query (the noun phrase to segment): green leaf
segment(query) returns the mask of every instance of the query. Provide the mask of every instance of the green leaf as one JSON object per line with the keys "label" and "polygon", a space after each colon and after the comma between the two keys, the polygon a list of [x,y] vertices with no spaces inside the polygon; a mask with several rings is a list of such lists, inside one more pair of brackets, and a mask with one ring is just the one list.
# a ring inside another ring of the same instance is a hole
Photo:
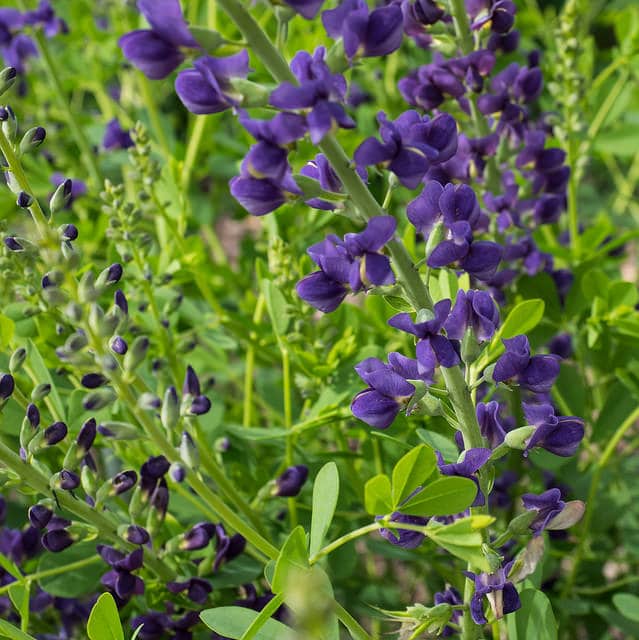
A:
{"label": "green leaf", "polygon": [[3,637],[8,638],[11,640],[35,640],[32,636],[27,634],[11,624],[5,621],[0,619],[0,636]]}
{"label": "green leaf", "polygon": [[58,574],[43,577],[38,581],[41,588],[53,596],[72,598],[79,597],[95,591],[98,587],[101,573],[95,566],[101,559],[95,554],[95,544],[87,542],[75,544],[59,553],[50,553],[43,556],[38,565],[38,573],[67,567],[73,563],[77,563],[86,560],[94,561],[82,566],[70,568]]}
{"label": "green leaf", "polygon": [[435,516],[454,515],[463,511],[471,505],[477,495],[477,487],[473,481],[467,478],[452,476],[438,479],[428,485],[399,509],[403,514],[422,516]]}
{"label": "green leaf", "polygon": [[534,329],[544,316],[545,303],[542,299],[536,298],[530,300],[526,300],[516,305],[511,311],[498,331],[495,337],[500,340],[504,338],[511,338],[517,335],[524,334]]}
{"label": "green leaf", "polygon": [[403,456],[396,464],[392,473],[392,499],[394,508],[398,507],[403,501],[429,478],[437,466],[437,462],[435,454],[432,448],[424,444],[417,446],[411,451]]}
{"label": "green leaf", "polygon": [[274,332],[278,336],[283,336],[288,328],[290,316],[287,309],[286,299],[282,293],[271,281],[264,279],[262,282],[262,288],[265,298],[267,308]]}
{"label": "green leaf", "polygon": [[116,604],[113,596],[109,593],[103,593],[98,599],[92,609],[87,624],[87,634],[91,640],[124,640],[124,636]]}
{"label": "green leaf", "polygon": [[388,295],[383,296],[383,298],[393,309],[404,312],[412,312],[413,308],[411,304],[402,298],[398,296]]}
{"label": "green leaf", "polygon": [[29,354],[28,359],[38,383],[49,383],[51,386],[51,391],[49,397],[59,415],[60,419],[64,419],[65,415],[64,406],[59,395],[57,388],[43,359],[38,349],[32,340],[28,340],[28,350]]}
{"label": "green leaf", "polygon": [[339,492],[339,476],[337,468],[334,462],[328,462],[321,468],[316,477],[313,489],[312,513],[309,554],[312,556],[319,551],[332,520],[337,503]]}
{"label": "green leaf", "polygon": [[536,589],[526,589],[520,594],[521,608],[517,611],[507,616],[508,640],[527,640],[531,638],[538,640],[557,640],[557,625],[550,601],[544,593]]}
{"label": "green leaf", "polygon": [[482,550],[483,537],[480,531],[490,525],[496,519],[486,515],[477,515],[460,519],[449,525],[444,525],[435,521],[430,522],[425,532],[428,537],[436,544],[455,556],[471,564],[476,568],[482,571],[490,572],[490,566]]}
{"label": "green leaf", "polygon": [[23,583],[14,583],[9,588],[9,597],[15,608],[20,616],[21,622],[21,629],[24,630],[28,629],[30,609],[29,610],[30,587],[31,583],[27,581]]}
{"label": "green leaf", "polygon": [[212,54],[227,41],[221,34],[214,30],[208,29],[203,27],[191,26],[189,29],[190,33],[197,42],[207,53]]}
{"label": "green leaf", "polygon": [[639,622],[639,597],[633,594],[627,593],[616,593],[612,599],[613,603],[617,610],[625,617],[635,622]]}
{"label": "green leaf", "polygon": [[15,323],[9,318],[3,315],[0,315],[0,348],[5,349],[8,347],[13,338],[15,331]]}
{"label": "green leaf", "polygon": [[418,437],[425,443],[441,453],[446,462],[455,462],[459,456],[459,452],[457,446],[454,441],[437,432],[431,431],[424,429],[417,429],[416,432]]}
{"label": "green leaf", "polygon": [[249,583],[259,577],[262,572],[262,564],[249,556],[245,555],[241,555],[228,563],[224,563],[216,573],[209,578],[211,585],[217,589],[236,587]]}
{"label": "green leaf", "polygon": [[[227,606],[205,610],[200,613],[200,618],[205,625],[218,634],[235,640],[239,640],[244,633],[258,616],[258,612],[243,607]],[[292,630],[277,620],[269,618],[256,634],[253,640],[285,640],[292,637]]]}
{"label": "green leaf", "polygon": [[308,568],[308,558],[306,534],[302,526],[297,526],[291,533],[283,545],[276,563],[272,581],[272,591],[277,594],[283,591],[286,587],[288,580],[289,573],[294,570],[304,570]]}
{"label": "green leaf", "polygon": [[393,504],[390,479],[385,474],[380,474],[370,479],[365,486],[365,507],[368,514],[375,515],[383,515],[393,512]]}
{"label": "green leaf", "polygon": [[0,553],[0,566],[17,580],[22,580],[23,576],[19,568],[11,559],[4,555]]}

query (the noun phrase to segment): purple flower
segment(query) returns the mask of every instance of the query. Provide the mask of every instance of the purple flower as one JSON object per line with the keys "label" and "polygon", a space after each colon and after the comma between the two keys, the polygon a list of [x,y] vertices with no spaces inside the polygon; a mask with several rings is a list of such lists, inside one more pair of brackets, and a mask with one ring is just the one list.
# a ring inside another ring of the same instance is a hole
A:
{"label": "purple flower", "polygon": [[308,20],[312,20],[318,13],[324,1],[325,0],[285,0],[283,1],[300,15]]}
{"label": "purple flower", "polygon": [[[321,188],[326,191],[331,192],[338,193],[342,191],[342,183],[325,156],[322,154],[318,154],[315,159],[306,163],[300,170],[300,174],[318,181]],[[341,206],[336,203],[318,198],[313,198],[305,201],[309,206],[323,210],[333,210]],[[360,177],[365,180],[365,174],[360,173]]]}
{"label": "purple flower", "polygon": [[403,16],[399,4],[391,4],[369,11],[367,4],[364,0],[344,0],[337,8],[323,12],[322,21],[329,36],[335,39],[342,37],[344,45],[344,50],[348,58],[352,60],[355,56],[372,57],[388,55],[400,47],[403,35]]}
{"label": "purple flower", "polygon": [[320,269],[301,280],[296,286],[296,291],[301,298],[316,308],[326,313],[334,311],[344,299],[350,289],[355,293],[372,285],[379,286],[395,283],[395,279],[388,257],[380,252],[384,245],[393,237],[397,222],[392,216],[378,216],[370,219],[363,232],[346,234],[343,240],[331,235],[321,242],[308,248],[308,253]]}
{"label": "purple flower", "polygon": [[[404,529],[400,529],[380,528],[379,533],[392,544],[408,549],[417,548],[423,541],[426,536],[418,531]],[[428,522],[428,518],[417,516],[406,515],[399,512],[393,512],[389,521],[421,526],[425,526]]]}
{"label": "purple flower", "polygon": [[568,333],[562,333],[555,336],[549,341],[548,346],[550,353],[558,356],[563,359],[566,359],[571,357],[573,349],[572,344],[572,336]]}
{"label": "purple flower", "polygon": [[416,0],[412,3],[411,0],[402,0],[401,5],[403,20],[403,25],[404,33],[413,38],[419,47],[427,48],[433,40],[425,27],[435,24],[444,16],[444,11],[432,0]]}
{"label": "purple flower", "polygon": [[451,304],[450,300],[442,300],[436,303],[429,319],[415,323],[409,313],[400,313],[394,316],[388,321],[389,325],[402,331],[415,335],[419,340],[416,347],[416,353],[420,377],[426,381],[432,382],[435,369],[438,365],[446,367],[453,367],[460,363],[458,348],[450,339],[440,334],[442,328],[449,314]]}
{"label": "purple flower", "polygon": [[456,124],[453,118],[447,114],[440,114],[431,120],[426,116],[421,116],[415,111],[410,110],[403,113],[394,121],[389,121],[384,113],[380,112],[377,117],[380,127],[380,135],[382,142],[372,137],[367,139],[355,150],[354,159],[358,167],[377,165],[386,167],[395,174],[403,185],[412,189],[416,188],[432,164],[444,162],[454,155],[457,147],[457,135]]}
{"label": "purple flower", "polygon": [[102,142],[102,146],[107,150],[122,149],[126,149],[134,145],[133,141],[131,138],[129,131],[123,129],[120,124],[117,118],[113,118],[107,123]]}
{"label": "purple flower", "polygon": [[370,386],[356,395],[351,403],[351,410],[355,416],[375,428],[384,429],[390,426],[399,412],[415,392],[415,387],[406,380],[406,374],[413,374],[411,378],[419,376],[416,362],[397,354],[390,354],[388,366],[376,358],[369,358],[356,365],[355,369],[362,380]]}
{"label": "purple flower", "polygon": [[142,527],[138,525],[130,525],[126,530],[125,536],[127,541],[133,544],[140,545],[147,544],[150,540],[150,536],[147,530]]}
{"label": "purple flower", "polygon": [[200,115],[216,113],[223,111],[237,104],[240,96],[234,91],[231,81],[234,78],[245,78],[249,72],[249,58],[246,49],[228,57],[217,57],[205,56],[194,60],[194,68],[186,69],[179,73],[175,82],[175,88],[179,98],[187,109],[192,113]]}
{"label": "purple flower", "polygon": [[36,504],[29,508],[28,513],[29,520],[32,526],[38,529],[42,529],[46,527],[53,516],[53,512],[45,506],[40,504]]}
{"label": "purple flower", "polygon": [[138,0],[137,4],[138,8],[150,24],[151,29],[137,30],[127,34],[118,41],[125,57],[148,77],[152,79],[161,79],[167,76],[183,62],[185,58],[182,48],[199,48],[198,44],[192,36],[182,13],[178,0]]}
{"label": "purple flower", "polygon": [[8,399],[13,393],[15,386],[15,382],[12,374],[0,373],[0,402]]}
{"label": "purple flower", "polygon": [[111,547],[103,545],[98,545],[97,550],[101,557],[112,569],[101,577],[102,584],[113,591],[117,597],[125,601],[133,595],[144,593],[144,583],[140,577],[133,575],[132,572],[141,568],[143,564],[143,550],[141,547],[127,555],[124,554]]}
{"label": "purple flower", "polygon": [[115,495],[123,494],[135,486],[137,479],[137,473],[133,470],[127,470],[117,474],[112,480],[112,485]]}
{"label": "purple flower", "polygon": [[[449,604],[454,606],[463,604],[463,599],[460,593],[453,587],[448,587],[442,592],[435,593],[434,598],[434,605],[445,604]],[[455,609],[451,616],[451,622],[458,623],[464,613],[460,609]],[[456,632],[451,626],[445,626],[441,634],[442,637],[450,637]]]}
{"label": "purple flower", "polygon": [[463,572],[468,578],[474,580],[475,590],[470,605],[471,615],[475,623],[484,626],[487,622],[483,607],[483,599],[487,598],[496,619],[500,619],[505,615],[518,610],[521,606],[519,595],[514,585],[506,578],[512,562],[492,574],[483,573],[477,574],[467,571]]}
{"label": "purple flower", "polygon": [[298,495],[308,476],[308,468],[304,465],[296,465],[287,468],[275,481],[276,485],[275,491],[275,495],[282,497],[293,497]]}
{"label": "purple flower", "polygon": [[549,392],[559,373],[560,366],[558,357],[554,355],[539,355],[531,357],[528,337],[522,335],[503,340],[506,350],[496,363],[493,373],[494,382],[505,382],[515,378],[522,388],[538,393],[545,393]]}
{"label": "purple flower", "polygon": [[483,493],[479,488],[479,484],[476,475],[481,468],[489,459],[492,453],[491,449],[481,448],[473,448],[465,451],[461,462],[446,464],[439,450],[436,452],[438,460],[438,466],[441,473],[448,476],[456,476],[468,478],[474,481],[478,489],[477,494],[472,506],[483,506],[485,503],[485,497]]}
{"label": "purple flower", "polygon": [[448,338],[462,340],[467,329],[472,329],[474,335],[479,342],[484,342],[492,338],[499,323],[499,311],[494,301],[487,291],[471,290],[467,292],[459,289],[456,299],[455,304],[449,316],[444,324],[444,328]]}
{"label": "purple flower", "polygon": [[324,47],[318,47],[312,57],[307,51],[301,51],[296,54],[291,63],[291,68],[299,83],[299,87],[286,81],[273,91],[270,98],[270,103],[277,108],[290,110],[309,109],[306,117],[312,143],[318,144],[333,127],[352,128],[356,125],[347,114],[343,106],[346,96],[347,86],[344,77],[340,74],[333,74],[326,63]]}
{"label": "purple flower", "polygon": [[207,547],[210,541],[216,534],[216,528],[212,523],[206,522],[195,524],[188,532],[184,533],[179,548],[190,551],[197,550]]}
{"label": "purple flower", "polygon": [[217,571],[222,564],[230,561],[243,553],[246,545],[246,539],[241,535],[237,533],[231,536],[228,536],[223,525],[219,524],[215,527],[217,538],[216,554],[212,570]]}
{"label": "purple flower", "polygon": [[537,514],[530,526],[536,536],[540,535],[546,528],[552,520],[562,512],[566,504],[561,498],[561,492],[558,488],[553,488],[538,495],[530,493],[522,495],[522,501],[526,510],[531,511],[535,511]]}
{"label": "purple flower", "polygon": [[57,421],[45,429],[44,433],[44,437],[45,441],[48,446],[52,446],[62,441],[66,436],[68,432],[67,425],[63,422]]}
{"label": "purple flower", "polygon": [[51,552],[57,553],[62,551],[73,544],[74,540],[70,533],[65,529],[61,528],[48,531],[48,532],[43,535],[41,541],[44,548]]}
{"label": "purple flower", "polygon": [[172,593],[177,594],[186,591],[189,599],[198,604],[203,604],[207,601],[208,597],[212,590],[212,586],[208,581],[201,578],[191,578],[182,582],[171,582],[167,583],[167,589]]}
{"label": "purple flower", "polygon": [[229,183],[232,196],[238,201],[243,208],[253,215],[260,216],[271,212],[280,207],[291,198],[303,194],[291,176],[285,176],[281,183],[268,179],[259,179],[246,174],[242,174],[231,179]]}
{"label": "purple flower", "polygon": [[494,448],[503,442],[506,434],[506,430],[502,424],[499,417],[499,411],[500,407],[498,401],[491,401],[487,403],[479,402],[476,407],[476,415],[482,436],[487,439],[490,446]]}
{"label": "purple flower", "polygon": [[526,445],[523,455],[528,455],[529,451],[536,447],[540,447],[558,456],[567,457],[574,455],[584,435],[584,421],[576,416],[556,416],[553,407],[549,404],[531,404],[525,403],[523,407],[525,416],[528,423],[536,428]]}

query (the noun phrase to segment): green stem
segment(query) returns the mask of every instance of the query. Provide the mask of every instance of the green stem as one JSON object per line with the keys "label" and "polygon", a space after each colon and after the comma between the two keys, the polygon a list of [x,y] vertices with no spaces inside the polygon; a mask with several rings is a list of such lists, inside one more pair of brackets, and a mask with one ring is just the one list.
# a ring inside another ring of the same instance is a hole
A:
{"label": "green stem", "polygon": [[[292,394],[291,375],[290,358],[288,350],[280,339],[280,347],[282,362],[283,394],[284,416],[284,425],[287,430],[285,458],[287,467],[293,466],[293,433],[291,432],[292,426]],[[287,499],[291,529],[295,528],[298,522],[296,500],[294,496]]]}
{"label": "green stem", "polygon": [[335,613],[340,621],[348,631],[354,640],[374,640],[368,633],[346,609],[335,600],[334,605]]}
{"label": "green stem", "polygon": [[[252,339],[248,345],[246,355],[244,383],[243,404],[243,418],[242,422],[243,426],[247,427],[251,426],[252,419],[253,399],[253,381],[255,365],[255,346]],[[262,293],[260,293],[257,300],[253,316],[253,324],[256,325],[261,322],[265,308],[265,299]]]}
{"label": "green stem", "polygon": [[[97,164],[95,160],[96,156],[92,151],[87,139],[82,129],[78,124],[75,118],[73,111],[65,97],[64,93],[56,68],[53,58],[50,54],[46,40],[40,30],[35,30],[33,35],[39,50],[45,71],[52,86],[60,107],[64,112],[66,122],[79,149],[84,163],[94,185],[98,188],[102,182]],[[24,4],[22,0],[18,0],[18,4],[24,11]]]}
{"label": "green stem", "polygon": [[323,557],[328,555],[340,547],[349,542],[370,533],[378,530],[385,525],[380,521],[375,522],[364,526],[350,532],[338,538],[320,550],[309,559],[310,565],[314,564]]}
{"label": "green stem", "polygon": [[622,422],[608,443],[601,456],[595,465],[590,484],[586,505],[586,512],[580,534],[579,544],[575,552],[572,567],[562,592],[562,597],[565,597],[571,593],[577,577],[580,564],[584,556],[589,537],[589,532],[596,509],[596,500],[602,473],[605,467],[615,452],[618,445],[629,429],[633,427],[639,418],[639,406]]}
{"label": "green stem", "polygon": [[194,116],[195,120],[186,151],[181,176],[181,185],[183,190],[188,191],[190,184],[193,167],[197,158],[203,136],[205,132],[208,121],[207,116]]}
{"label": "green stem", "polygon": [[158,109],[149,81],[143,73],[137,72],[138,83],[145,105],[147,108],[152,127],[154,131],[160,147],[167,162],[170,162],[171,154],[169,144],[163,129]]}
{"label": "green stem", "polygon": [[12,145],[1,129],[0,131],[0,150],[4,156],[9,168],[21,190],[33,197],[33,201],[31,205],[28,209],[40,236],[44,239],[48,238],[51,234],[50,228],[46,217],[38,201],[35,197],[25,173]]}

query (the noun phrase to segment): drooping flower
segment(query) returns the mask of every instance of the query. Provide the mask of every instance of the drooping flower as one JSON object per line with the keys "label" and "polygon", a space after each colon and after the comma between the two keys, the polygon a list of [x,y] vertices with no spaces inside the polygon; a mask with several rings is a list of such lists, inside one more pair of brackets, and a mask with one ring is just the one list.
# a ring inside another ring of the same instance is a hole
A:
{"label": "drooping flower", "polygon": [[524,403],[523,407],[526,419],[530,425],[535,426],[535,430],[527,442],[523,453],[527,456],[529,451],[536,447],[540,447],[558,456],[567,457],[573,456],[582,440],[585,432],[583,419],[573,416],[556,416],[551,404],[534,404]]}
{"label": "drooping flower", "polygon": [[193,61],[194,68],[185,69],[178,74],[175,83],[176,93],[186,108],[192,113],[199,115],[218,113],[238,104],[241,97],[233,88],[231,80],[235,78],[245,78],[249,72],[249,59],[247,50],[243,50],[231,56],[221,57],[204,56]]}
{"label": "drooping flower", "polygon": [[198,49],[199,45],[190,33],[178,0],[138,0],[137,7],[147,20],[151,28],[133,31],[120,38],[119,43],[125,57],[148,77],[152,79],[161,79],[166,77],[186,59],[182,49]]}
{"label": "drooping flower", "polygon": [[506,430],[502,424],[499,416],[500,404],[496,401],[491,401],[487,403],[479,402],[476,407],[476,415],[482,436],[487,439],[491,447],[495,448],[503,442],[506,434]]}
{"label": "drooping flower", "polygon": [[461,340],[468,329],[472,330],[475,337],[480,343],[491,339],[499,325],[499,311],[494,301],[488,292],[477,290],[459,290],[452,311],[443,326],[449,338]]}
{"label": "drooping flower", "polygon": [[535,511],[537,515],[530,526],[536,536],[541,534],[552,520],[562,512],[566,504],[561,498],[561,492],[558,488],[553,488],[538,495],[530,493],[522,495],[522,501],[526,510],[531,511]]}

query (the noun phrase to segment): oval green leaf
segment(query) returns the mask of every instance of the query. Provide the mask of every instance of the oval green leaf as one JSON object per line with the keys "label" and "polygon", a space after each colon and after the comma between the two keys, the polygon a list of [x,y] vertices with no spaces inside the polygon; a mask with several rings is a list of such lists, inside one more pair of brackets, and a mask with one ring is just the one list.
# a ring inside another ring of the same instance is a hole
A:
{"label": "oval green leaf", "polygon": [[452,476],[438,479],[428,485],[399,509],[403,514],[423,516],[423,517],[453,515],[460,513],[471,505],[477,495],[477,487],[473,481],[467,478]]}
{"label": "oval green leaf", "polygon": [[113,596],[109,593],[103,593],[98,599],[92,609],[88,620],[87,631],[90,640],[124,640],[124,636],[116,604]]}
{"label": "oval green leaf", "polygon": [[[206,610],[201,612],[200,617],[203,623],[216,633],[234,640],[239,640],[260,613],[246,608],[234,606],[225,606]],[[292,629],[272,618],[267,620],[255,635],[253,640],[285,640],[292,637]]]}
{"label": "oval green leaf", "polygon": [[339,492],[339,476],[337,468],[334,462],[328,462],[321,468],[316,477],[313,489],[312,514],[309,553],[312,556],[319,551],[332,520],[336,508]]}

